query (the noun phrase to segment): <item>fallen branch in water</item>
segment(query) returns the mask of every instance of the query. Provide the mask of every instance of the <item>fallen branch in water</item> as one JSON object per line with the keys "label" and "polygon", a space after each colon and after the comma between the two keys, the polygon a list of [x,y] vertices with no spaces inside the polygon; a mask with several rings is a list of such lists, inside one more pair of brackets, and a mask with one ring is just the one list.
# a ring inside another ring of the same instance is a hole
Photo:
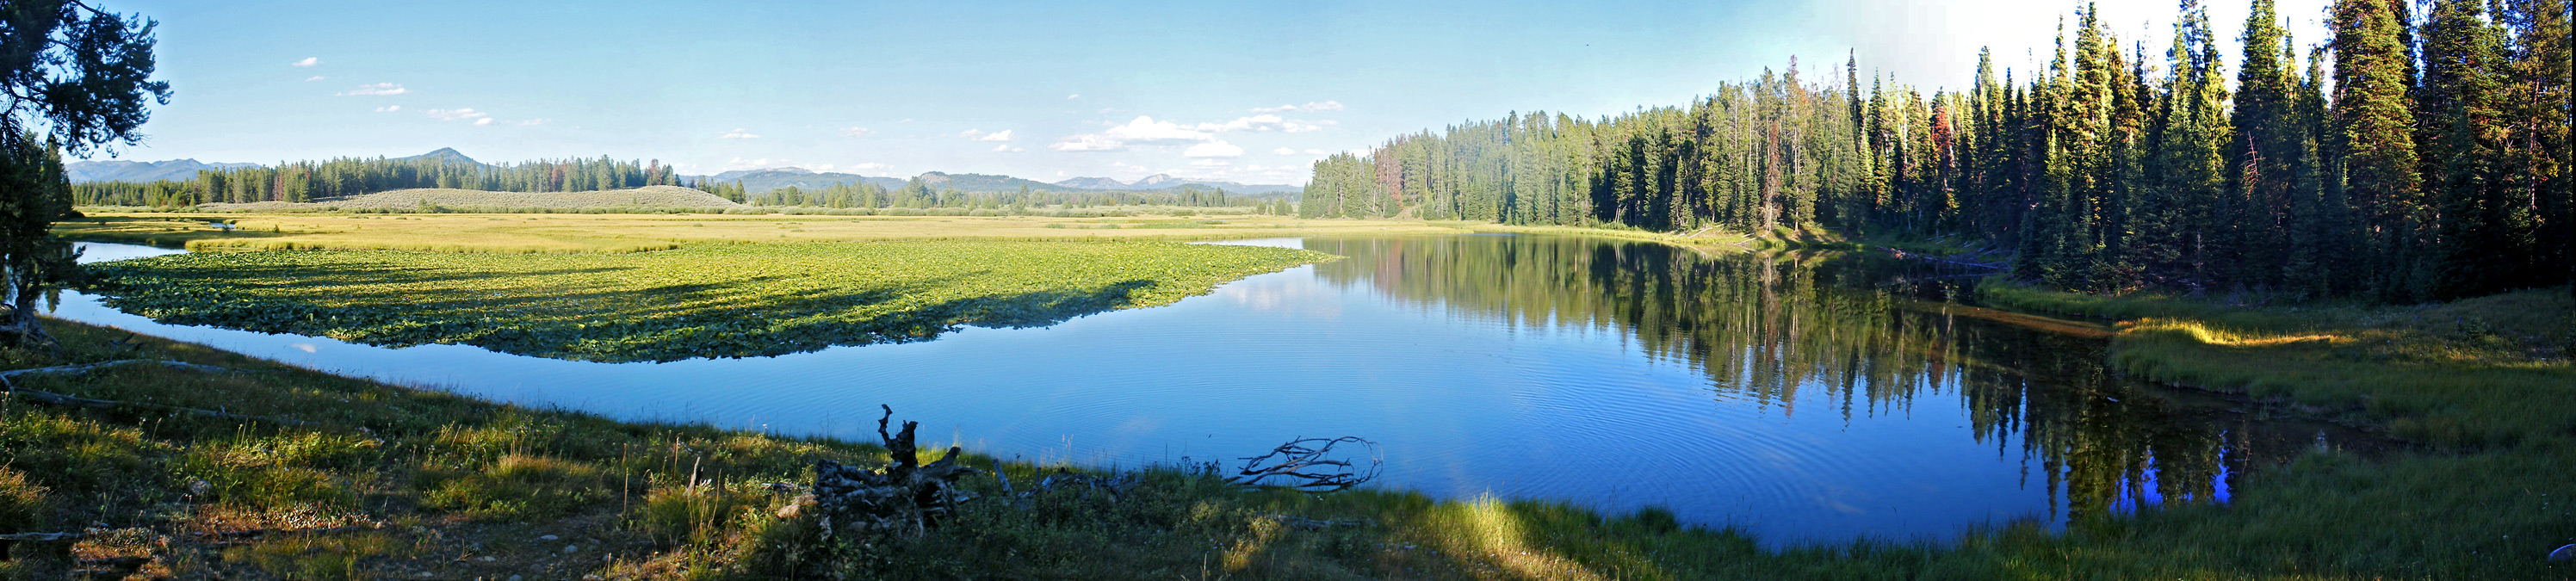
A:
{"label": "fallen branch in water", "polygon": [[1902,250],[1890,247],[1885,249],[1897,258],[1929,261],[1969,267],[1997,270],[2007,269],[2007,265],[1996,263],[1987,263],[1959,260],[1943,257],[1909,253]]}
{"label": "fallen branch in water", "polygon": [[[1229,482],[1245,486],[1286,488],[1314,492],[1331,492],[1349,489],[1374,479],[1383,467],[1374,442],[1353,436],[1345,436],[1337,438],[1303,438],[1292,440],[1263,455],[1244,458],[1245,463],[1236,476],[1228,478]],[[1353,460],[1334,456],[1335,446],[1355,443],[1366,447],[1369,465],[1364,472],[1358,469]],[[1273,478],[1292,481],[1287,484],[1264,484]]]}
{"label": "fallen branch in water", "polygon": [[18,388],[11,379],[23,375],[58,375],[79,374],[112,367],[141,364],[166,366],[178,369],[213,373],[237,371],[229,368],[168,360],[133,359],[40,368],[0,371],[0,396],[17,397],[37,404],[95,409],[111,409],[121,407],[141,408],[190,413],[216,418],[267,422],[294,425],[315,425],[311,422],[231,413],[224,411],[155,404],[84,398],[41,391]]}

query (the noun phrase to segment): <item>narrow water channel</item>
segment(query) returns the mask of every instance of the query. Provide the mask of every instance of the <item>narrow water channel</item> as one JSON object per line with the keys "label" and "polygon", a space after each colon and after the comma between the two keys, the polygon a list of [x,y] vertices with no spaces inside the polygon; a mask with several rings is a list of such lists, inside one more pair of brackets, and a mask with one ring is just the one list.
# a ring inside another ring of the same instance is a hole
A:
{"label": "narrow water channel", "polygon": [[[1007,457],[1105,466],[1226,460],[1256,454],[1293,437],[1354,435],[1378,441],[1386,471],[1378,484],[1451,498],[1485,496],[1559,500],[1615,513],[1657,505],[1692,523],[1739,526],[1773,545],[1872,536],[1891,539],[1947,538],[1972,526],[2026,518],[2051,523],[2161,503],[2223,501],[2246,473],[2316,449],[2365,444],[2364,436],[2328,424],[2255,419],[2261,410],[2226,398],[2124,381],[2103,369],[2102,341],[1997,322],[1955,302],[1973,286],[1974,276],[1866,255],[1713,253],[1664,245],[1578,237],[1478,235],[1257,241],[1347,256],[1344,260],[1251,277],[1166,307],[1098,313],[1044,328],[961,330],[927,342],[835,348],[776,357],[617,364],[541,359],[449,344],[389,349],[313,337],[162,324],[101,305],[99,297],[67,292],[54,316],[113,326],[320,369],[537,406],[557,406],[624,419],[693,422],[871,441],[879,403],[922,421],[924,435]],[[86,261],[170,252],[146,247],[84,243]]]}

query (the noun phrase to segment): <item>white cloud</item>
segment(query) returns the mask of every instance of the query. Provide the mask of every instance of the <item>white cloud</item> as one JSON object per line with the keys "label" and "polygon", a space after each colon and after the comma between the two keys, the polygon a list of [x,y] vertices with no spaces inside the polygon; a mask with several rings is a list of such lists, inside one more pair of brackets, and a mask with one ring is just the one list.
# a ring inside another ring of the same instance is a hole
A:
{"label": "white cloud", "polygon": [[1010,146],[1006,144],[1001,145],[996,145],[992,151],[997,152],[1021,152],[1025,151],[1024,149]]}
{"label": "white cloud", "polygon": [[374,96],[406,94],[408,90],[400,85],[392,83],[376,83],[367,85],[362,85],[357,89],[347,92],[338,93],[337,96]]}
{"label": "white cloud", "polygon": [[1003,131],[987,134],[977,138],[978,141],[993,142],[1008,142],[1014,140],[1013,131],[1009,130],[1003,130]]}
{"label": "white cloud", "polygon": [[1190,162],[1191,166],[1204,168],[1217,167],[1223,167],[1232,166],[1231,162],[1215,159],[1200,159]]}
{"label": "white cloud", "polygon": [[969,129],[959,133],[958,136],[963,138],[974,139],[984,135],[984,133],[978,129]]}
{"label": "white cloud", "polygon": [[1307,149],[1302,152],[1311,155],[1326,155],[1330,153],[1326,151],[1318,149]]}
{"label": "white cloud", "polygon": [[308,82],[317,81],[326,79],[326,76],[316,75],[307,78],[303,81]]}
{"label": "white cloud", "polygon": [[1250,109],[1256,113],[1305,112],[1338,111],[1344,110],[1344,106],[1336,101],[1310,102],[1303,105],[1284,105],[1276,107],[1265,107]]}
{"label": "white cloud", "polygon": [[1076,152],[1091,152],[1122,151],[1126,149],[1124,144],[1117,140],[1098,135],[1086,135],[1070,136],[1061,141],[1048,145],[1049,149],[1057,151]]}
{"label": "white cloud", "polygon": [[840,134],[846,137],[863,137],[873,133],[870,129],[862,127],[848,127],[840,130]]}
{"label": "white cloud", "polygon": [[291,63],[290,66],[299,67],[312,67],[319,64],[318,57],[307,57],[307,58]]}
{"label": "white cloud", "polygon": [[877,175],[890,173],[892,166],[882,163],[869,162],[854,165],[849,168],[852,171],[864,175]]}
{"label": "white cloud", "polygon": [[491,125],[495,120],[489,117],[485,117],[474,120],[473,124],[477,126],[482,126]]}
{"label": "white cloud", "polygon": [[1076,94],[1070,94],[1065,98],[1069,100],[1077,99],[1082,95]]}
{"label": "white cloud", "polygon": [[1224,123],[1203,123],[1193,127],[1197,130],[1211,132],[1236,131],[1248,131],[1259,132],[1280,131],[1294,133],[1320,130],[1321,126],[1286,119],[1270,114],[1264,114],[1240,118]]}
{"label": "white cloud", "polygon": [[401,105],[390,105],[376,108],[375,112],[395,112],[401,110]]}
{"label": "white cloud", "polygon": [[760,135],[751,133],[741,127],[719,135],[720,139],[756,139],[761,137]]}
{"label": "white cloud", "polygon": [[1106,136],[1127,143],[1151,145],[1164,145],[1188,142],[1206,142],[1215,140],[1214,135],[1208,132],[1170,122],[1158,122],[1147,116],[1139,116],[1125,125],[1113,126],[1104,132]]}
{"label": "white cloud", "polygon": [[905,118],[898,123],[903,123],[907,124],[911,123],[915,120],[911,118]]}
{"label": "white cloud", "polygon": [[488,113],[482,112],[469,108],[460,108],[451,110],[435,109],[424,111],[425,115],[443,121],[453,121],[484,118],[488,118]]}
{"label": "white cloud", "polygon": [[1296,150],[1292,148],[1282,147],[1281,148],[1277,148],[1271,151],[1272,154],[1277,155],[1292,155],[1296,153]]}
{"label": "white cloud", "polygon": [[521,126],[534,126],[544,124],[550,122],[551,119],[537,118],[523,121],[517,124]]}
{"label": "white cloud", "polygon": [[1203,158],[1228,158],[1241,156],[1244,152],[1243,148],[1221,141],[1211,141],[1190,146],[1183,153],[1184,157]]}

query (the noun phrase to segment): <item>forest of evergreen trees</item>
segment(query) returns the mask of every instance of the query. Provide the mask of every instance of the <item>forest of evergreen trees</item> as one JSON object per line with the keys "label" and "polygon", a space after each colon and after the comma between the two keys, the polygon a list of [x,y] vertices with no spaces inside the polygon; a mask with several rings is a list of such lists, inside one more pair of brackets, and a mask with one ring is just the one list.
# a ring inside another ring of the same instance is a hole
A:
{"label": "forest of evergreen trees", "polygon": [[181,207],[202,203],[296,202],[409,188],[454,188],[493,191],[532,192],[565,192],[633,188],[654,185],[681,185],[674,169],[658,162],[618,161],[604,156],[597,159],[540,160],[510,165],[489,165],[432,157],[393,159],[339,158],[321,162],[307,161],[215,171],[200,171],[194,180],[181,181],[80,183],[73,186],[77,205],[116,206]]}
{"label": "forest of evergreen trees", "polygon": [[2094,291],[2262,289],[2294,295],[2413,302],[2568,283],[2576,271],[2576,200],[2570,200],[2570,0],[2434,0],[2418,7],[2409,0],[2338,0],[2329,11],[2330,40],[2305,47],[2290,37],[2271,0],[2253,0],[2237,71],[2229,74],[2204,9],[2187,0],[2166,51],[2152,58],[2141,41],[2123,44],[2088,6],[2061,28],[2053,62],[2019,80],[1982,54],[1973,87],[1930,93],[1861,76],[1857,62],[1844,62],[1839,88],[1802,78],[1798,63],[1750,82],[1728,83],[1686,107],[1662,107],[1596,120],[1532,112],[1399,137],[1362,154],[1319,160],[1298,212],[1307,217],[1410,217],[1550,224],[1617,224],[1672,232],[1714,227],[1756,232],[1810,224],[1857,233],[1968,234],[2015,251],[2015,274],[2059,288]]}

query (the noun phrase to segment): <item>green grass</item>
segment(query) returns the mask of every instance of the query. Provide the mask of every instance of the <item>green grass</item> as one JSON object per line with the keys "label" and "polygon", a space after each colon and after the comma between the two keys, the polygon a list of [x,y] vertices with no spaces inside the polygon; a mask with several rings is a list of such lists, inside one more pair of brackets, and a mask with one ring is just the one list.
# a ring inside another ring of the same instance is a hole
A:
{"label": "green grass", "polygon": [[[1464,233],[1470,228],[1460,223],[1304,219],[1245,215],[1202,218],[1142,217],[745,215],[725,214],[246,214],[93,212],[89,217],[57,223],[53,231],[62,238],[211,250],[399,250],[460,253],[523,254],[619,253],[663,250],[705,243],[854,242],[973,239],[993,241],[1212,240],[1300,236],[1339,236]],[[230,231],[214,227],[212,221],[234,224]]]}
{"label": "green grass", "polygon": [[2162,382],[2285,399],[2351,416],[2356,421],[2388,426],[2399,437],[2440,446],[2470,448],[2509,446],[2531,439],[2576,438],[2576,368],[2567,353],[2576,346],[2576,305],[2565,288],[2527,290],[2443,304],[2403,306],[2378,306],[2334,303],[2261,307],[2233,306],[2220,300],[2148,295],[2116,297],[2043,291],[1993,280],[1981,286],[1984,301],[2009,308],[2121,320],[2111,346],[2112,363],[2123,371]]}
{"label": "green grass", "polygon": [[314,335],[376,345],[468,344],[511,353],[597,362],[779,355],[829,347],[927,339],[961,324],[994,327],[1040,326],[1099,311],[1167,304],[1238,278],[1332,258],[1321,253],[1277,248],[1116,241],[1064,243],[951,240],[904,242],[697,245],[677,250],[622,254],[510,255],[376,251],[208,252],[120,261],[93,266],[94,291],[110,296],[109,305],[167,322]]}

